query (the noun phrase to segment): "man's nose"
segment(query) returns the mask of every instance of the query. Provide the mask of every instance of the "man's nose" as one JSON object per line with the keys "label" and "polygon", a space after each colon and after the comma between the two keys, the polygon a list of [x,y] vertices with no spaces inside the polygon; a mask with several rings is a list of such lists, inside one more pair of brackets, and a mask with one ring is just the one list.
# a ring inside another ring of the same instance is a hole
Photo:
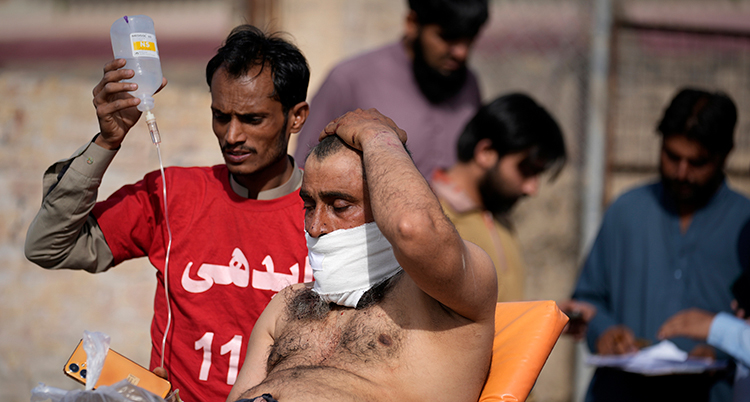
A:
{"label": "man's nose", "polygon": [[469,53],[470,49],[470,41],[466,40],[459,40],[451,45],[450,50],[451,57],[456,60],[461,62],[465,62],[468,58]]}
{"label": "man's nose", "polygon": [[687,179],[688,175],[689,168],[689,164],[687,160],[680,160],[677,165],[676,178],[677,179],[683,181]]}
{"label": "man's nose", "polygon": [[307,220],[306,230],[311,237],[317,238],[330,232],[330,226],[326,220],[321,213],[317,212],[313,212],[312,216]]}
{"label": "man's nose", "polygon": [[522,189],[523,194],[529,196],[533,196],[537,195],[540,185],[539,176],[535,175],[526,179],[523,184]]}
{"label": "man's nose", "polygon": [[244,133],[242,129],[242,125],[237,119],[233,117],[227,125],[225,137],[225,142],[229,144],[233,144],[244,143],[246,139]]}

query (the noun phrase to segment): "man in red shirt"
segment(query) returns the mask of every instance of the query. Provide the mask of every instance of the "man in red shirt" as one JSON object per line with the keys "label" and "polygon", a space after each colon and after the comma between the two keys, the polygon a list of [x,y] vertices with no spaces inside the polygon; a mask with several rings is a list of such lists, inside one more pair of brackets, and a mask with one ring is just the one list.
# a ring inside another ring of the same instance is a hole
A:
{"label": "man in red shirt", "polygon": [[125,260],[146,256],[158,272],[151,333],[152,339],[151,369],[164,367],[173,386],[185,401],[224,401],[234,383],[245,356],[247,339],[258,317],[273,295],[287,285],[311,280],[303,228],[303,205],[298,194],[303,174],[287,151],[288,138],[302,128],[310,109],[305,101],[310,70],[304,57],[295,46],[275,36],[267,35],[251,25],[237,27],[207,65],[206,76],[212,99],[213,128],[226,163],[212,167],[166,168],[163,177],[158,171],[147,174],[143,180],[123,187],[103,202],[94,203],[101,178],[141,113],[135,108],[141,101],[127,93],[137,85],[121,81],[134,76],[133,70],[123,69],[126,60],[117,59],[105,65],[103,78],[94,89],[94,100],[101,132],[73,156],[50,167],[45,174],[43,205],[30,227],[25,246],[26,258],[47,269],[79,269],[94,273],[103,272]]}

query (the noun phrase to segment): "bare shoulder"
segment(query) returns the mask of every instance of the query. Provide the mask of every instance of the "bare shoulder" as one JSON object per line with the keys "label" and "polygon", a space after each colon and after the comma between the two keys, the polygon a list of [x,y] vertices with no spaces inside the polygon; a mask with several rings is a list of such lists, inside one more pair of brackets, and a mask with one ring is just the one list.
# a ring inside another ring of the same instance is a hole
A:
{"label": "bare shoulder", "polygon": [[275,295],[264,310],[263,314],[269,313],[278,318],[282,318],[285,309],[298,293],[304,290],[312,289],[313,285],[311,281],[310,283],[298,283],[292,284],[284,288]]}
{"label": "bare shoulder", "polygon": [[[469,273],[470,280],[459,280],[447,285],[449,294],[436,297],[420,287],[407,272],[403,273],[404,278],[397,284],[398,288],[394,290],[393,297],[405,316],[420,322],[419,326],[424,326],[436,329],[446,325],[452,328],[458,325],[459,327],[474,326],[494,328],[494,317],[497,294],[497,279],[492,262],[485,253],[486,261],[482,260],[483,267],[478,268],[476,273]],[[472,259],[481,259],[482,253],[477,257],[467,257],[467,262]],[[471,245],[483,253],[476,245]]]}

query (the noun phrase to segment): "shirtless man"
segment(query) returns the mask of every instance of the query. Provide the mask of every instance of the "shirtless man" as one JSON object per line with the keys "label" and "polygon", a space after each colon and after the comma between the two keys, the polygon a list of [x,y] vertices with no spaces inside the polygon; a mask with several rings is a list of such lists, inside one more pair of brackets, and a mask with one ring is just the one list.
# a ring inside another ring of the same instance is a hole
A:
{"label": "shirtless man", "polygon": [[407,134],[386,117],[373,110],[351,112],[331,122],[321,135],[321,141],[308,158],[300,194],[304,202],[308,248],[316,282],[290,286],[280,292],[264,310],[250,337],[246,360],[227,401],[271,401],[477,401],[489,368],[494,330],[494,312],[497,288],[495,271],[489,256],[476,245],[463,241],[442,211],[438,201],[404,149]]}

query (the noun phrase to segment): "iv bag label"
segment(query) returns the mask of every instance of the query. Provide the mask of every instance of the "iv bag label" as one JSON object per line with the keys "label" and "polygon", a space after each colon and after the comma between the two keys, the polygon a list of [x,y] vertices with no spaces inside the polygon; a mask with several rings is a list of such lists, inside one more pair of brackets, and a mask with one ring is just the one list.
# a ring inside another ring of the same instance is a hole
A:
{"label": "iv bag label", "polygon": [[148,33],[131,33],[130,37],[132,48],[133,57],[144,57],[159,58],[155,35]]}

